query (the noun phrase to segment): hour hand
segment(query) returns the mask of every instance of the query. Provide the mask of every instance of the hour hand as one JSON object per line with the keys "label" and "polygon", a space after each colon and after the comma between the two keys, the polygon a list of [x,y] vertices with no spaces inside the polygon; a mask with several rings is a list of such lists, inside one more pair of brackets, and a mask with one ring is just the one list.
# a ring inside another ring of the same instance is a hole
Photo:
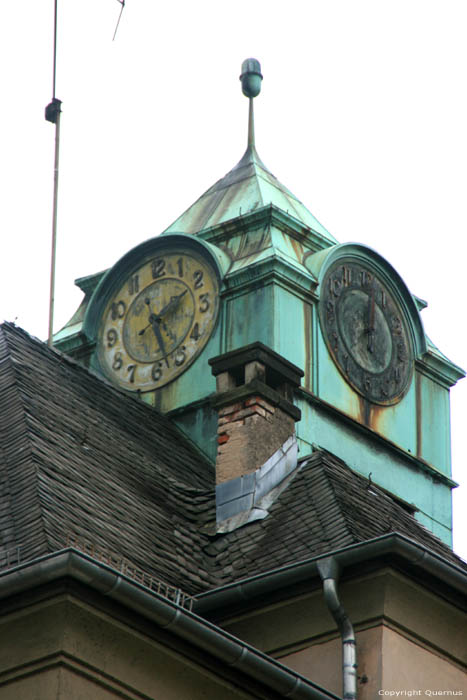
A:
{"label": "hour hand", "polygon": [[145,298],[145,303],[148,307],[149,314],[150,314],[149,318],[149,322],[145,327],[138,331],[138,335],[143,335],[149,327],[153,326],[152,325],[151,317],[156,317],[158,316],[152,313],[150,307],[150,303],[151,303],[149,298]]}

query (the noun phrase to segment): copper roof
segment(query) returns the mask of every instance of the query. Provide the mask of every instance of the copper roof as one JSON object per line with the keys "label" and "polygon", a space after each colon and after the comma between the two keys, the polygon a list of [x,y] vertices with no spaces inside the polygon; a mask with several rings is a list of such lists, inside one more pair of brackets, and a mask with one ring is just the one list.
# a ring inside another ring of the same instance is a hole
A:
{"label": "copper roof", "polygon": [[257,153],[255,146],[250,145],[242,158],[234,168],[210,188],[172,224],[163,233],[173,232],[193,234],[248,213],[271,204],[284,211],[322,236],[331,245],[337,243],[336,239],[327,231],[311,213],[265,166]]}

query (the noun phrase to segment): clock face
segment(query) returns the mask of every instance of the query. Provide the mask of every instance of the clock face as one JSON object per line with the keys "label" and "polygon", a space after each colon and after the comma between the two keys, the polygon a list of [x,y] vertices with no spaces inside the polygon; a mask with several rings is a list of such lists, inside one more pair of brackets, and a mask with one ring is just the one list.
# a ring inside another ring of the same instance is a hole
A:
{"label": "clock face", "polygon": [[333,264],[326,273],[321,286],[320,313],[321,325],[328,349],[335,363],[349,384],[372,403],[387,405],[393,404],[401,399],[408,387],[412,376],[413,358],[412,344],[403,313],[387,286],[374,271],[355,261],[343,259]]}
{"label": "clock face", "polygon": [[134,269],[121,285],[108,304],[103,315],[97,340],[99,363],[108,377],[126,390],[150,391],[162,387],[183,373],[204,348],[214,328],[218,310],[218,284],[216,275],[207,261],[196,253],[166,248]]}

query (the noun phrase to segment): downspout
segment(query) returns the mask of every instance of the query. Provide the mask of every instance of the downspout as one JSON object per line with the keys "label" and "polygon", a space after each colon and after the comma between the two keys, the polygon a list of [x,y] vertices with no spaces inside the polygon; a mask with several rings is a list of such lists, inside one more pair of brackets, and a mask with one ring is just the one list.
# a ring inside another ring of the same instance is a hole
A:
{"label": "downspout", "polygon": [[322,560],[317,563],[319,573],[323,582],[323,593],[328,608],[337,624],[342,640],[343,674],[343,696],[344,700],[356,700],[357,696],[357,661],[355,633],[352,624],[339,599],[337,588],[337,581],[339,577],[339,566],[335,558],[331,557]]}

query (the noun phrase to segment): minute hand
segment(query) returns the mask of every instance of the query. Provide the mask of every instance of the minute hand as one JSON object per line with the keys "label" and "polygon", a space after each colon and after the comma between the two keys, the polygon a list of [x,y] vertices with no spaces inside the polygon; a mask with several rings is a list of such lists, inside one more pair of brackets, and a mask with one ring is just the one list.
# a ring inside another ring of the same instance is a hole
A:
{"label": "minute hand", "polygon": [[372,353],[374,350],[375,319],[375,291],[373,287],[371,291],[371,296],[369,297],[368,316],[368,342],[367,347],[368,351]]}
{"label": "minute hand", "polygon": [[163,355],[167,366],[169,369],[169,364],[161,331],[159,323],[160,315],[156,315],[151,313],[149,319],[151,326]]}

